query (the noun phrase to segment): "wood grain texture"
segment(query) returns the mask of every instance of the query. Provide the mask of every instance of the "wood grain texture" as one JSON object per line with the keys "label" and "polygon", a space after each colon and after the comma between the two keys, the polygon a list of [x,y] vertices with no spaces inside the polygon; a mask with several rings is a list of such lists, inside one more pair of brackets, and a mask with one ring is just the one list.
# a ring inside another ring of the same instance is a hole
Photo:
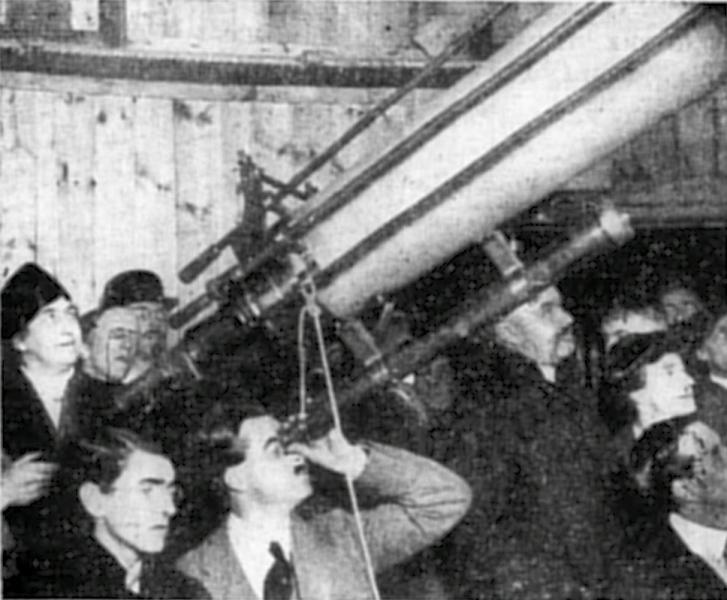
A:
{"label": "wood grain texture", "polygon": [[[203,292],[205,281],[235,262],[228,249],[202,277],[189,286],[178,281],[176,274],[183,265],[241,220],[246,199],[237,192],[236,152],[244,150],[270,175],[285,182],[391,90],[376,89],[293,87],[237,88],[234,94],[201,93],[202,86],[171,85],[154,93],[154,84],[120,85],[116,82],[15,74],[0,85],[0,250],[3,280],[24,261],[36,260],[70,287],[83,311],[96,304],[106,280],[119,271],[134,268],[149,268],[159,273],[168,292],[186,301]],[[678,114],[668,116],[606,159],[575,178],[564,189],[574,191],[615,186],[634,207],[641,222],[675,224],[681,215],[692,224],[702,210],[711,227],[725,218],[719,207],[727,176],[727,87],[723,87]],[[310,179],[320,187],[326,186],[381,144],[388,130],[400,128],[410,114],[438,95],[437,90],[418,90],[394,108]],[[301,203],[291,199],[285,203],[293,210]]]}

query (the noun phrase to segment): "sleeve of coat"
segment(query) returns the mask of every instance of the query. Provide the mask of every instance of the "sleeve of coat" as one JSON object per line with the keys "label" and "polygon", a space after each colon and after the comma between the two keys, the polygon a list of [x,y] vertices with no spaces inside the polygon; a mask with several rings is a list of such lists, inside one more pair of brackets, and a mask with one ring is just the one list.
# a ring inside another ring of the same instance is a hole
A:
{"label": "sleeve of coat", "polygon": [[381,444],[370,443],[366,445],[369,454],[367,466],[356,481],[356,485],[374,492],[380,501],[375,507],[362,512],[365,533],[375,570],[380,571],[402,561],[439,540],[451,530],[465,515],[471,503],[471,491],[469,485],[460,477],[435,461],[395,448]]}

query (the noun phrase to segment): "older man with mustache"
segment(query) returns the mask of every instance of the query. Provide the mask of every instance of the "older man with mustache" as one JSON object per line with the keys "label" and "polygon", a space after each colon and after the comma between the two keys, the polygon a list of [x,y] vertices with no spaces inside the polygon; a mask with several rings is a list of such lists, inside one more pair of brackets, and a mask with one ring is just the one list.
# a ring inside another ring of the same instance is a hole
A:
{"label": "older man with mustache", "polygon": [[[575,598],[596,596],[605,579],[604,568],[605,491],[601,476],[609,434],[597,416],[595,400],[583,384],[577,366],[573,316],[564,309],[559,291],[551,286],[498,321],[489,333],[494,344],[468,348],[459,375],[463,403],[460,408],[462,432],[452,438],[462,441],[462,449],[453,452],[460,464],[455,466],[473,486],[475,506],[455,535],[453,560],[462,566],[455,596],[471,598]],[[469,453],[463,450],[469,439]]]}
{"label": "older man with mustache", "polygon": [[88,351],[83,363],[83,374],[78,382],[77,403],[75,411],[77,435],[91,435],[100,427],[111,424],[120,425],[129,425],[128,419],[122,418],[129,407],[121,404],[117,399],[124,386],[123,382],[134,363],[139,337],[139,329],[136,315],[131,309],[124,307],[112,307],[98,314],[92,313],[82,319],[88,321],[90,329],[86,335]]}

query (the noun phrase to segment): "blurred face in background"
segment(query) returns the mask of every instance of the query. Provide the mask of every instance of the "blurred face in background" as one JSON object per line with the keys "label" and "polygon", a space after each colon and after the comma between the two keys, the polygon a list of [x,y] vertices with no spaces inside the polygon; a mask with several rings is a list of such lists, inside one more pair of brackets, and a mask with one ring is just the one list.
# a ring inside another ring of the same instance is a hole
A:
{"label": "blurred face in background", "polygon": [[89,356],[86,365],[86,371],[95,378],[112,382],[119,382],[123,380],[132,366],[137,349],[139,337],[137,326],[137,318],[134,312],[127,308],[115,307],[106,310],[98,318],[94,327],[88,335]]}
{"label": "blurred face in background", "polygon": [[711,374],[721,377],[727,377],[727,313],[718,319],[710,331],[699,350],[697,355],[699,359],[707,363]]}
{"label": "blurred face in background", "polygon": [[138,356],[142,361],[153,362],[165,352],[167,347],[168,315],[166,310],[161,303],[153,302],[135,302],[126,307],[136,315],[139,334]]}
{"label": "blurred face in background", "polygon": [[660,299],[661,306],[669,326],[689,320],[704,309],[704,305],[695,292],[686,287],[679,287],[665,291],[661,294]]}

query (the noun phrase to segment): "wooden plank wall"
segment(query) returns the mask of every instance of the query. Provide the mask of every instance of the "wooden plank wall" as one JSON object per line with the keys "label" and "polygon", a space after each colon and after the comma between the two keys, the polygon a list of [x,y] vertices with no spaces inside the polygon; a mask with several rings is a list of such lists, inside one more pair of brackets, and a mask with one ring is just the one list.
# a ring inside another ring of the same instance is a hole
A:
{"label": "wooden plank wall", "polygon": [[[235,192],[237,151],[245,150],[271,175],[284,180],[291,176],[360,116],[361,112],[388,90],[268,89],[251,101],[241,101],[157,96],[159,90],[149,85],[149,94],[130,95],[125,84],[118,94],[108,85],[81,94],[78,80],[47,82],[47,92],[35,76],[31,85],[0,85],[0,253],[2,257],[2,282],[24,261],[36,261],[55,273],[72,291],[82,311],[94,307],[107,280],[122,269],[149,268],[160,274],[167,290],[185,302],[203,291],[204,277],[190,285],[182,285],[175,276],[180,267],[233,226],[242,216],[245,200]],[[386,131],[400,128],[414,107],[437,92],[418,91],[406,102],[394,108],[364,136],[312,179],[321,188],[350,166]],[[227,251],[205,275],[214,275],[233,263],[232,252]]]}
{"label": "wooden plank wall", "polygon": [[333,56],[388,57],[421,56],[421,51],[412,44],[412,37],[418,27],[434,16],[444,16],[462,13],[474,15],[483,11],[482,3],[468,2],[412,2],[408,0],[388,0],[384,2],[327,0],[150,0],[143,2],[128,2],[127,7],[128,40],[132,47],[196,50],[295,55],[313,53]]}
{"label": "wooden plank wall", "polygon": [[[386,90],[268,89],[249,102],[151,97],[139,94],[85,93],[31,90],[0,86],[0,249],[3,281],[19,264],[32,259],[48,268],[70,287],[83,311],[94,306],[107,279],[122,269],[148,268],[160,273],[167,289],[185,302],[203,291],[204,277],[190,285],[181,285],[174,273],[241,218],[245,200],[235,192],[237,150],[249,152],[260,166],[279,179],[287,179],[353,122]],[[605,176],[615,187],[657,188],[666,182],[727,181],[727,85],[710,96],[665,119],[592,170],[598,177],[581,177],[582,186],[603,185]],[[312,179],[321,188],[347,169],[388,131],[401,128],[408,115],[437,92],[420,90],[388,115]],[[212,276],[233,263],[233,256],[228,250],[206,274]]]}

